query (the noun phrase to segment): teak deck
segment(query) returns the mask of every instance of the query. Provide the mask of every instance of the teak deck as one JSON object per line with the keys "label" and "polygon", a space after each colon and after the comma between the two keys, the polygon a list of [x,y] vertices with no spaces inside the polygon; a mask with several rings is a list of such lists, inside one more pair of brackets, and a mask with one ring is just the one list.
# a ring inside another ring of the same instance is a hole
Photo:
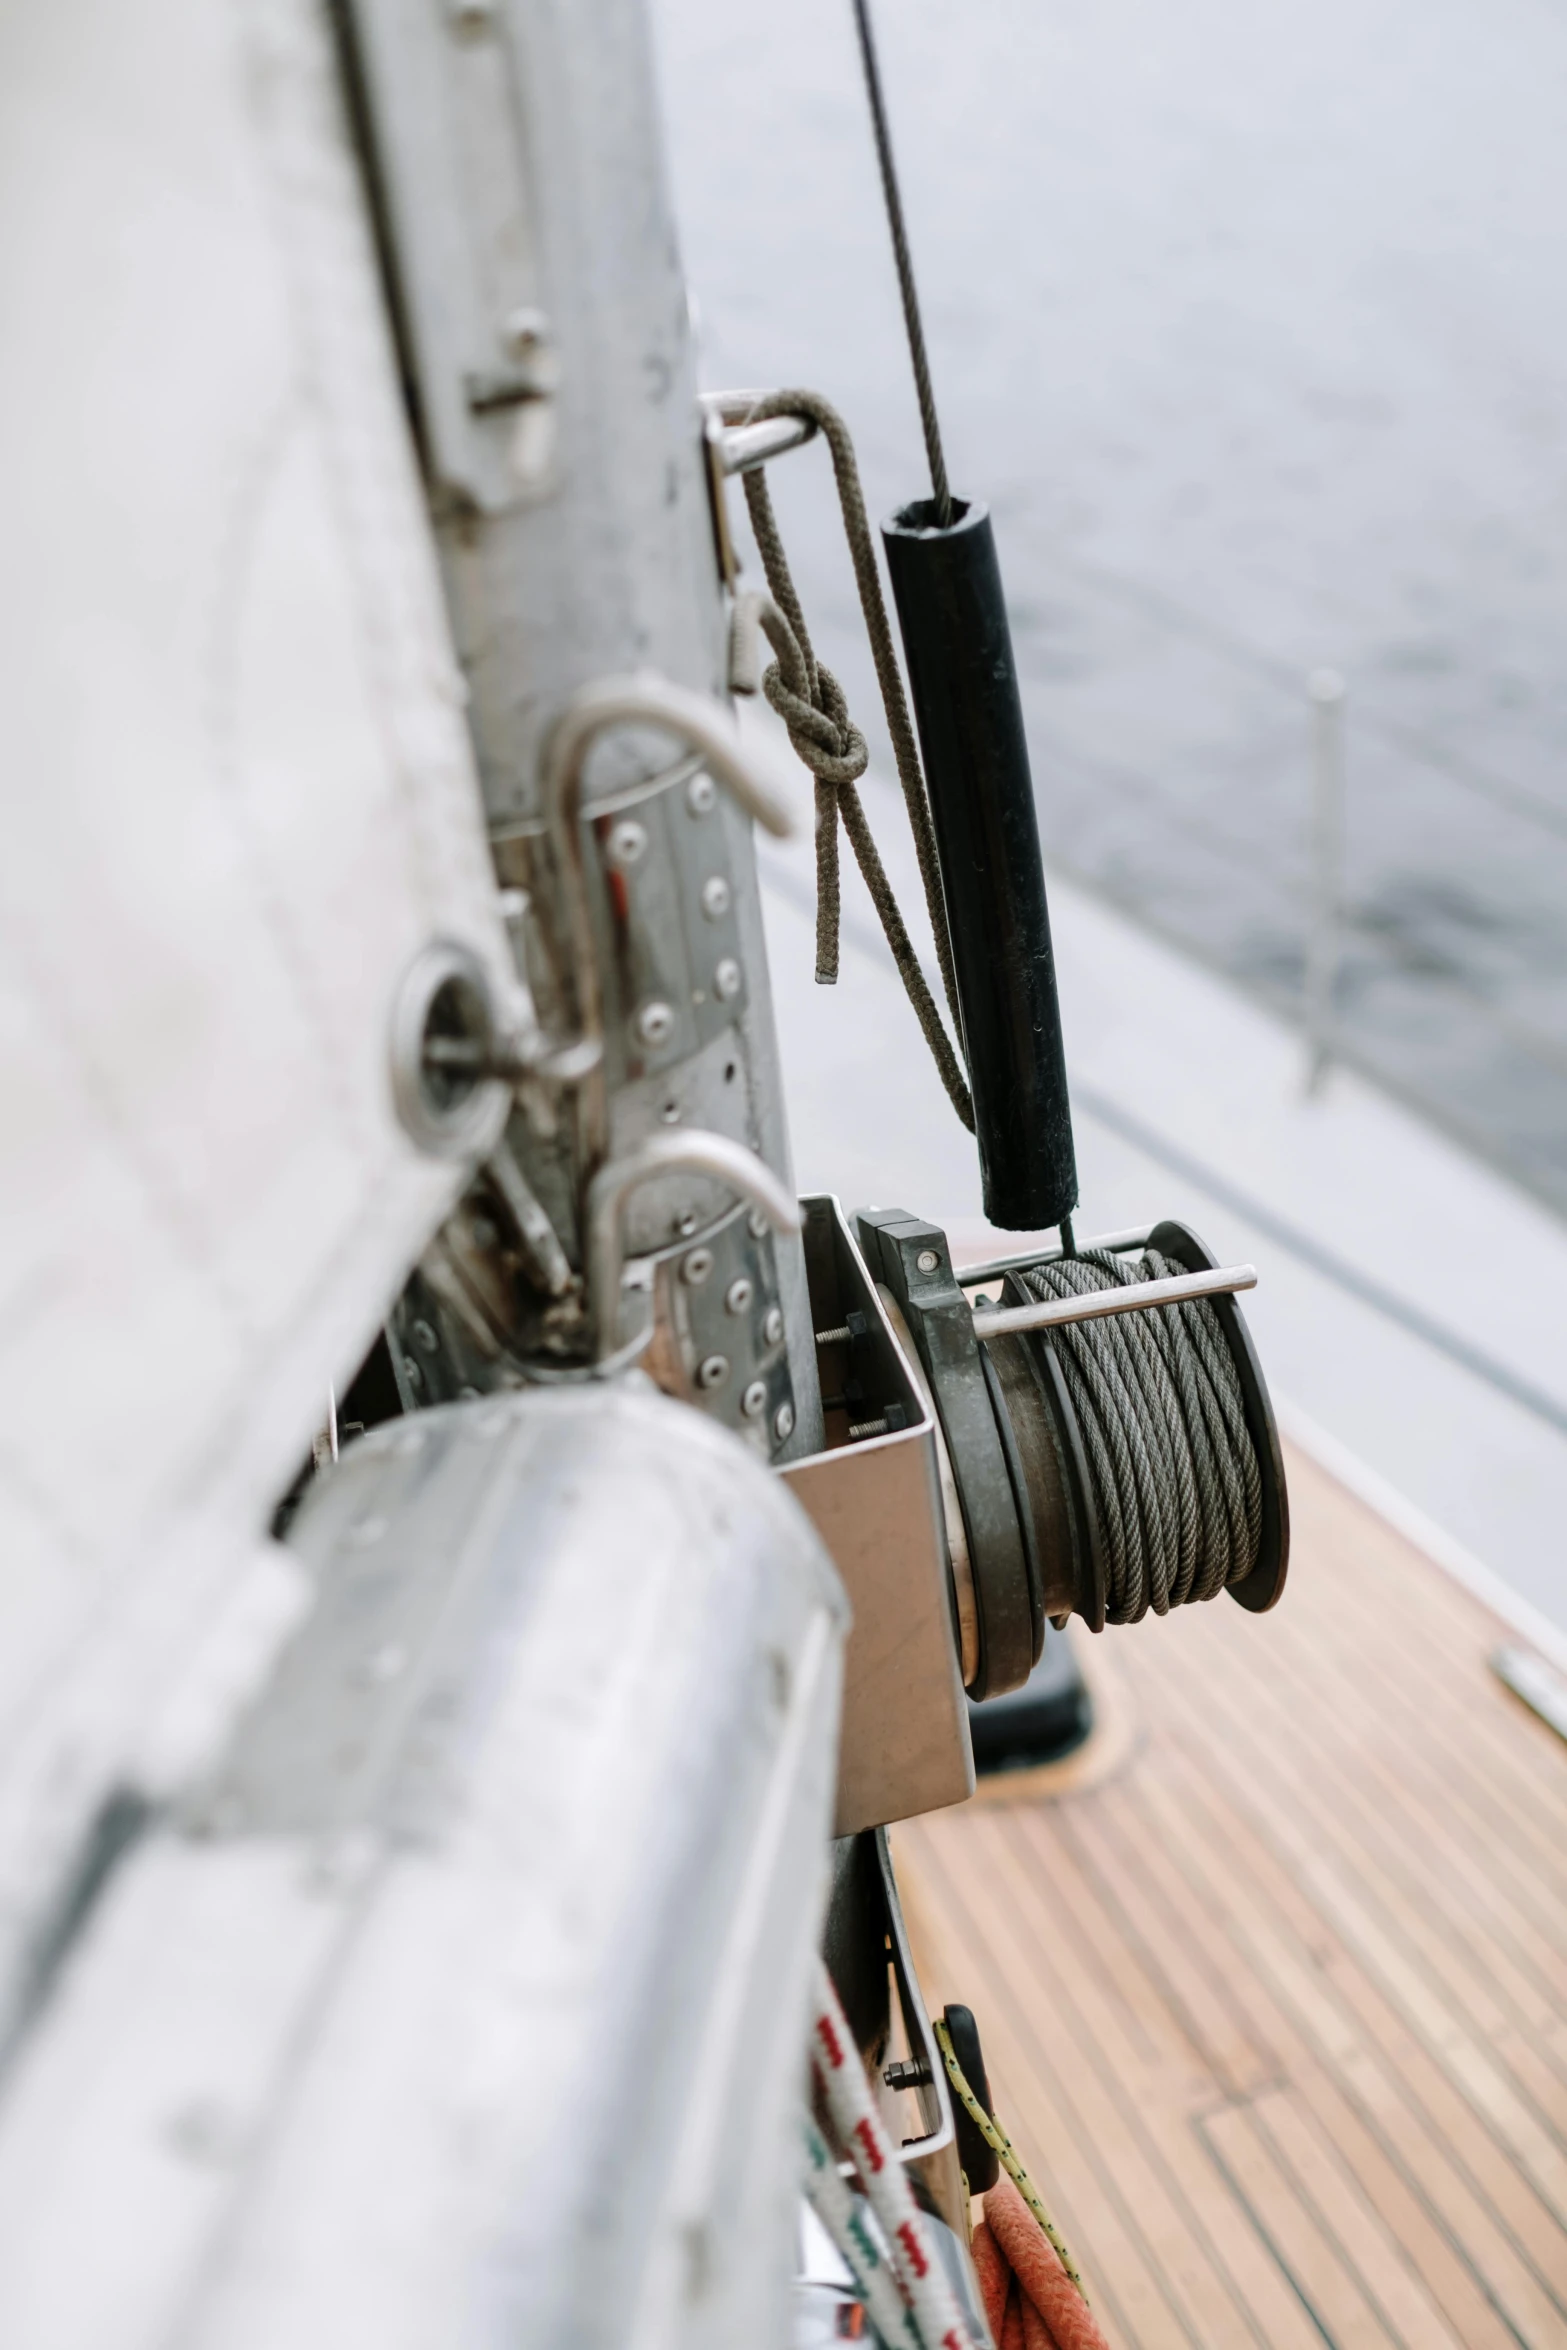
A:
{"label": "teak deck", "polygon": [[960,1999],[977,2012],[999,2113],[1079,2258],[1093,2303],[1116,2350],[1364,2350],[1567,2345],[1567,1747],[1501,1688],[1485,1661],[1505,1632],[1481,1605],[1306,1459],[1290,1454],[1294,1562],[1282,1606],[1259,1620],[1222,1601],[1082,1643],[1102,1692],[1100,1744],[1051,1775],[983,1782],[975,1803],[894,1831],[900,1882],[930,2004]]}

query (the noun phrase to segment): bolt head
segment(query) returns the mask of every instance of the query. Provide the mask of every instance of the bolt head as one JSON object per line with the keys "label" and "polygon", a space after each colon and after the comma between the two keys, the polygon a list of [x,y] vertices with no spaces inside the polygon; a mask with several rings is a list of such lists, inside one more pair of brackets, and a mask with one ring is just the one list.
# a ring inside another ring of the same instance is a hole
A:
{"label": "bolt head", "polygon": [[714,984],[717,995],[724,1001],[732,1000],[740,991],[742,974],[736,959],[726,957],[719,962],[714,973]]}
{"label": "bolt head", "polygon": [[728,1357],[716,1352],[704,1359],[697,1370],[697,1385],[705,1391],[710,1392],[720,1386],[728,1377],[730,1368]]}
{"label": "bolt head", "polygon": [[917,1254],[916,1265],[919,1272],[927,1275],[935,1273],[938,1269],[940,1261],[938,1253],[930,1249],[924,1249]]}
{"label": "bolt head", "polygon": [[628,818],[616,823],[609,834],[608,855],[611,863],[621,869],[633,867],[642,859],[647,847],[647,832],[640,823]]}
{"label": "bolt head", "polygon": [[776,1305],[769,1308],[764,1321],[763,1330],[765,1342],[769,1345],[777,1344],[782,1338],[784,1333],[784,1317],[780,1307]]}
{"label": "bolt head", "polygon": [[655,1000],[643,1005],[636,1014],[634,1026],[638,1042],[647,1047],[656,1048],[668,1042],[674,1028],[674,1012],[666,1002]]}
{"label": "bolt head", "polygon": [[766,1382],[755,1380],[747,1386],[742,1397],[741,1410],[745,1417],[753,1419],[759,1418],[765,1409],[767,1398]]}
{"label": "bolt head", "polygon": [[716,787],[711,777],[702,772],[690,778],[685,791],[685,801],[688,812],[694,817],[700,818],[708,814],[716,804]]}
{"label": "bolt head", "polygon": [[725,1294],[725,1309],[731,1315],[741,1315],[751,1302],[754,1285],[749,1277],[740,1275],[731,1282]]}
{"label": "bolt head", "polygon": [[731,892],[729,883],[725,877],[716,874],[711,876],[704,882],[701,892],[701,904],[704,915],[711,921],[718,921],[728,912],[731,902]]}
{"label": "bolt head", "polygon": [[795,1414],[792,1402],[786,1399],[778,1407],[773,1418],[773,1431],[778,1442],[783,1442],[792,1434],[795,1423]]}
{"label": "bolt head", "polygon": [[712,1273],[714,1260],[712,1251],[704,1246],[690,1251],[681,1262],[680,1273],[682,1280],[692,1287],[704,1285]]}

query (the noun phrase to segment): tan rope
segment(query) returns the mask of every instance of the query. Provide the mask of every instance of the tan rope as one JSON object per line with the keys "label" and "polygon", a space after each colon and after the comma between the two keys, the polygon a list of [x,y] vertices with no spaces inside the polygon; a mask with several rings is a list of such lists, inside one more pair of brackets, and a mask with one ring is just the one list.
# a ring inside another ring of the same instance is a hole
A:
{"label": "tan rope", "polygon": [[[854,784],[867,765],[864,738],[849,718],[839,681],[817,660],[780,537],[764,473],[759,467],[743,476],[747,505],[773,602],[760,608],[761,623],[779,657],[762,678],[763,693],[786,723],[794,749],[817,778],[817,979],[827,985],[837,980],[840,914],[837,820],[841,816],[897,966],[954,1108],[970,1132],[975,1122],[967,1079],[921,970]],[[883,598],[852,442],[842,420],[828,402],[807,390],[785,390],[768,395],[749,410],[748,423],[785,415],[807,417],[816,424],[829,444],[848,545],[917,856],[947,1005],[961,1037],[950,936],[928,796]]]}
{"label": "tan rope", "polygon": [[1020,2191],[1027,2206],[1061,2261],[1064,2272],[1086,2305],[1088,2298],[1077,2266],[1010,2141],[975,2096],[956,2057],[945,2021],[937,2018],[933,2027],[948,2076],[963,2106]]}

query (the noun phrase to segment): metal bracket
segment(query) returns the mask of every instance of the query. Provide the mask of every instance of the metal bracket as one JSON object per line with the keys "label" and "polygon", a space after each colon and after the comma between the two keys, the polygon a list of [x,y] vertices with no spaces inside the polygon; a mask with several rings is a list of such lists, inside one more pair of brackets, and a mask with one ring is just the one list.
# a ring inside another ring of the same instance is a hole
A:
{"label": "metal bracket", "polygon": [[947,1240],[940,1227],[897,1210],[861,1210],[855,1221],[864,1255],[899,1303],[926,1371],[946,1438],[967,1535],[978,1623],[978,1667],[969,1694],[980,1699],[1021,1685],[1037,1660],[1043,1641],[1044,1614],[1037,1567],[1032,1559],[970,1309],[953,1272]]}

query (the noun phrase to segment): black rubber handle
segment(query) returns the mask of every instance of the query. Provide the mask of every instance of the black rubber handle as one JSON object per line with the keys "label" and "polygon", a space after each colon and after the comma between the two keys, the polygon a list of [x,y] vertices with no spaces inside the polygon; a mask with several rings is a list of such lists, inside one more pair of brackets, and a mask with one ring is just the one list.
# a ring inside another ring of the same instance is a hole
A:
{"label": "black rubber handle", "polygon": [[974,1106],[986,1216],[1002,1229],[1033,1230],[1058,1226],[1075,1208],[1078,1190],[1055,972],[1031,778],[1005,602],[987,508],[955,500],[951,527],[939,529],[930,500],[901,509],[882,527],[934,818]]}

